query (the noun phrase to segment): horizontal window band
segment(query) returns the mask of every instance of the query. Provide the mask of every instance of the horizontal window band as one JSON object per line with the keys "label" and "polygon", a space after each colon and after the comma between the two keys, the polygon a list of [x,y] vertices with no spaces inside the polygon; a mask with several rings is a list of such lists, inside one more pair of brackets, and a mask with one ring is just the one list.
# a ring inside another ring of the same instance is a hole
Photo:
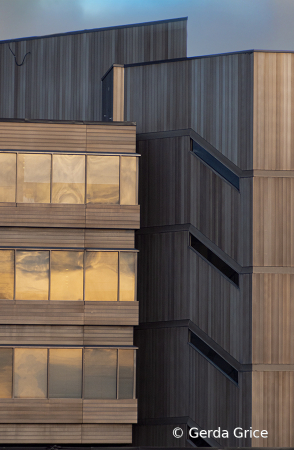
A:
{"label": "horizontal window band", "polygon": [[206,343],[194,333],[190,329],[189,336],[189,343],[201,354],[218,369],[228,377],[232,381],[238,385],[238,371]]}
{"label": "horizontal window band", "polygon": [[191,139],[192,143],[192,152],[197,156],[216,172],[238,190],[239,190],[239,177],[229,169],[216,158],[213,156],[206,150],[195,141],[196,140]]}
{"label": "horizontal window band", "polygon": [[237,272],[230,266],[226,263],[199,240],[195,236],[190,233],[190,246],[196,251],[204,258],[216,268],[232,282],[239,288],[239,273]]}

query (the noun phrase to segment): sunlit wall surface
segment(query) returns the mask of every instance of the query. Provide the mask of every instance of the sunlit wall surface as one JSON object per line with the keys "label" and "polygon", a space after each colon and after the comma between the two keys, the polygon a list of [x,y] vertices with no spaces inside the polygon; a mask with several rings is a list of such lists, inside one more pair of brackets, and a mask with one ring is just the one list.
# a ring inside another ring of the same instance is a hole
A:
{"label": "sunlit wall surface", "polygon": [[132,156],[85,155],[26,153],[9,153],[0,152],[0,202],[74,204],[83,204],[87,203],[100,204],[110,204],[133,205],[138,204],[138,157]]}
{"label": "sunlit wall surface", "polygon": [[137,253],[133,251],[86,251],[44,250],[23,250],[11,249],[9,250],[0,250],[0,300],[38,300],[105,301],[136,301],[136,281]]}
{"label": "sunlit wall surface", "polygon": [[97,399],[130,399],[135,398],[134,368],[135,364],[135,350],[131,349],[105,348],[0,348],[0,398],[74,398]]}

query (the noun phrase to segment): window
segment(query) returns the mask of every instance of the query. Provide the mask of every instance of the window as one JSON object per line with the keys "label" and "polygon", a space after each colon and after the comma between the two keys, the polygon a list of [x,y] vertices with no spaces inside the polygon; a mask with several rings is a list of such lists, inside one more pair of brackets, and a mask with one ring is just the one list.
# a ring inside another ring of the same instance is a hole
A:
{"label": "window", "polygon": [[234,172],[229,169],[216,158],[213,156],[195,141],[191,139],[192,143],[192,152],[196,155],[220,175],[234,187],[239,190],[239,178]]}
{"label": "window", "polygon": [[135,397],[134,388],[135,384],[135,349],[103,348],[0,348],[0,398],[74,398],[97,399],[131,399]]}
{"label": "window", "polygon": [[220,258],[200,241],[194,236],[190,233],[190,246],[195,250],[209,262],[221,272],[231,281],[239,288],[239,274],[231,267]]}
{"label": "window", "polygon": [[138,204],[138,157],[134,155],[99,155],[26,153],[22,152],[12,153],[0,152],[0,202],[75,204],[110,204],[133,205]]}
{"label": "window", "polygon": [[207,344],[194,333],[191,330],[189,333],[190,335],[189,340],[193,347],[197,350],[204,356],[220,370],[225,374],[233,381],[238,384],[238,371],[223,358]]}
{"label": "window", "polygon": [[0,300],[41,300],[64,301],[136,301],[136,277],[137,253],[133,251],[98,251],[32,250],[14,250],[0,250]]}

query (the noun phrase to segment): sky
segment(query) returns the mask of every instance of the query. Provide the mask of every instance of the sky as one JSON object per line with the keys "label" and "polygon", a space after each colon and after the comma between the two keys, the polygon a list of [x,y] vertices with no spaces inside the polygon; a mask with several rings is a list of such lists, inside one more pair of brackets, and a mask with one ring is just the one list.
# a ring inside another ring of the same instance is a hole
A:
{"label": "sky", "polygon": [[188,17],[188,56],[195,56],[253,49],[294,51],[294,0],[144,0],[0,0],[0,40],[43,35],[88,29],[183,17]]}

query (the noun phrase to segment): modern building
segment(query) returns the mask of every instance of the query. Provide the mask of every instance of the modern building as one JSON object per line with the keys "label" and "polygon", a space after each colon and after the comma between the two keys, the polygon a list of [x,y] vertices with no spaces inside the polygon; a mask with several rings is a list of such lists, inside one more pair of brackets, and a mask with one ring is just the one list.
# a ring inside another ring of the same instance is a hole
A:
{"label": "modern building", "polygon": [[[1,438],[4,444],[130,444],[133,425],[133,446],[174,447],[290,447],[294,445],[293,408],[293,284],[293,132],[293,53],[254,51],[186,58],[186,18],[159,22],[12,41],[0,42],[0,146],[2,154],[0,233],[5,298],[0,301],[0,344],[3,357]],[[21,398],[28,382],[25,374],[34,353],[40,360],[35,378],[43,398]],[[189,430],[196,427],[200,430],[227,430],[229,435],[191,438]],[[268,438],[244,436],[233,436],[236,428],[268,431]],[[141,211],[140,230],[137,191],[137,159],[140,159],[139,200]],[[173,435],[174,427],[181,427],[184,435],[177,440]],[[138,299],[140,307],[139,322],[133,343],[133,328],[137,323]],[[137,297],[135,284],[137,249],[138,253]],[[132,376],[137,371],[137,392]],[[135,419],[138,398],[138,426]],[[36,299],[36,289],[43,294]]]}

